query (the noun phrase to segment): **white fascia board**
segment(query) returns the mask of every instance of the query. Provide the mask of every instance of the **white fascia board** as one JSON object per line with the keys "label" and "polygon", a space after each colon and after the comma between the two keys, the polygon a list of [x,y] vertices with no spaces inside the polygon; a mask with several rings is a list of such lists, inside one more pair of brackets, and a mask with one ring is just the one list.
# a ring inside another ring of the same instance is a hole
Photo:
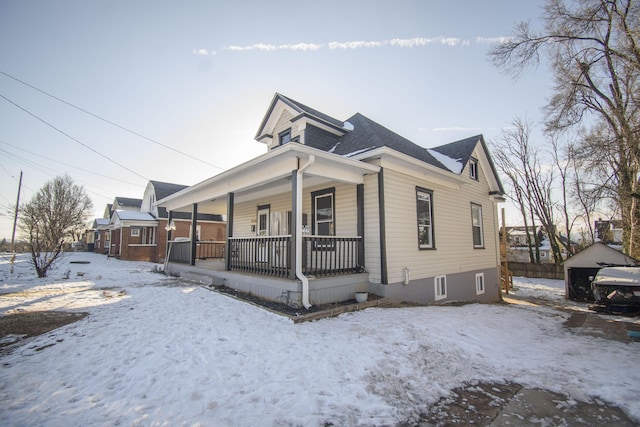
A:
{"label": "white fascia board", "polygon": [[344,135],[347,132],[343,130],[341,132],[338,128],[334,126],[329,126],[324,123],[317,120],[311,117],[305,115],[301,115],[290,122],[293,124],[296,124],[301,131],[306,128],[307,124],[311,124],[316,127],[323,130],[335,135],[340,136]]}
{"label": "white fascia board", "polygon": [[450,171],[442,169],[386,147],[382,147],[374,150],[365,152],[350,158],[365,161],[372,161],[378,158],[380,166],[387,168],[424,180],[436,183],[452,189],[458,189],[465,184],[469,184],[467,180],[456,174]]}
{"label": "white fascia board", "polygon": [[209,201],[222,197],[226,197],[228,193],[247,190],[290,175],[292,171],[297,170],[299,159],[305,159],[312,155],[316,157],[316,162],[305,173],[309,175],[323,176],[354,183],[361,183],[363,174],[376,173],[380,170],[378,166],[347,158],[292,142],[253,159],[238,166],[171,195],[166,198],[156,202],[156,206],[162,206],[170,210],[179,210],[198,202]]}

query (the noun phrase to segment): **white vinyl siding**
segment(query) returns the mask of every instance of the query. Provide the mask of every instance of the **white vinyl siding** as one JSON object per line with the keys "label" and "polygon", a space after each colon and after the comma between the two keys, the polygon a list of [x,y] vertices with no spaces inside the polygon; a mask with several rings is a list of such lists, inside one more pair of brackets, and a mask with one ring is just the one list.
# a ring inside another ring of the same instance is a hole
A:
{"label": "white vinyl siding", "polygon": [[282,114],[278,120],[273,131],[272,149],[280,145],[280,141],[279,136],[284,132],[290,129],[290,140],[294,140],[298,137],[302,143],[302,133],[296,125],[292,125],[291,120],[293,116],[289,111],[284,110]]}
{"label": "white vinyl siding", "polygon": [[[412,279],[426,278],[468,271],[478,271],[499,266],[499,255],[497,251],[497,226],[498,222],[493,203],[489,197],[489,186],[485,179],[484,174],[480,174],[479,181],[453,188],[401,173],[388,167],[384,169],[385,194],[386,240],[388,283],[399,283],[403,281],[403,271],[406,266],[411,272]],[[433,217],[434,239],[437,244],[435,250],[419,250],[416,233],[416,186],[433,191]],[[486,248],[495,250],[480,251],[474,250],[472,234],[469,228],[470,219],[469,206],[471,200],[483,201],[487,207],[483,216],[484,243]]]}
{"label": "white vinyl siding", "polygon": [[[251,226],[256,223],[257,206],[269,205],[271,213],[291,211],[291,191],[240,203],[236,203],[234,207],[234,224],[233,237],[249,237],[255,235],[255,231],[251,233]],[[335,188],[335,197],[334,201],[335,207],[334,229],[337,236],[347,236],[352,237],[357,235],[356,200],[356,185],[336,184],[329,185]],[[303,211],[307,218],[307,224],[311,230],[312,215],[311,202],[311,193],[329,187],[325,185],[310,187],[305,187],[302,195]]]}

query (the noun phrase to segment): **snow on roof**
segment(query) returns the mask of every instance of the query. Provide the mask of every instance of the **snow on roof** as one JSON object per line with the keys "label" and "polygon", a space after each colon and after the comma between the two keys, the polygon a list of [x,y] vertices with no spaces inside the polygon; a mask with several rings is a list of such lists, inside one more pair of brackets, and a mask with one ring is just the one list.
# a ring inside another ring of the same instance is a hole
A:
{"label": "snow on roof", "polygon": [[431,149],[426,149],[432,156],[446,167],[452,172],[458,174],[462,173],[463,166],[462,162],[458,159],[454,159],[450,157]]}
{"label": "snow on roof", "polygon": [[122,220],[148,221],[156,221],[156,218],[151,215],[151,214],[147,212],[131,211],[121,210],[117,210],[116,213],[119,219]]}
{"label": "snow on roof", "polygon": [[361,153],[371,150],[372,149],[376,147],[368,147],[363,149],[362,149],[349,153],[342,155],[347,158],[355,156]]}

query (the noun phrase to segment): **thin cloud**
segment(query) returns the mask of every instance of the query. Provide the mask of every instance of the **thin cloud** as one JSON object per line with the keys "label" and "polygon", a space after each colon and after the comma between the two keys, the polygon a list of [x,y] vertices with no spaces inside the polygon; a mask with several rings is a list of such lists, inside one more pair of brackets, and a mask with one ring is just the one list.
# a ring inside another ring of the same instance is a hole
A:
{"label": "thin cloud", "polygon": [[333,42],[316,44],[308,43],[287,44],[277,45],[260,43],[244,46],[233,45],[225,47],[226,50],[241,52],[248,51],[281,51],[285,50],[294,51],[316,51],[325,48],[332,50],[352,50],[364,48],[379,48],[388,46],[406,48],[421,47],[434,44],[453,47],[458,46],[468,46],[470,41],[458,38],[438,36],[440,37],[429,38],[419,37],[407,39],[396,39],[376,41],[367,41],[361,40],[341,42]]}
{"label": "thin cloud", "polygon": [[501,44],[509,42],[512,38],[508,36],[502,36],[498,37],[476,37],[476,43],[481,44]]}
{"label": "thin cloud", "polygon": [[251,51],[255,50],[260,51],[276,51],[280,50],[301,51],[313,51],[321,49],[324,45],[320,44],[303,43],[291,44],[274,45],[270,44],[258,43],[253,45],[243,46],[236,46],[234,45],[226,47],[227,50],[236,51]]}
{"label": "thin cloud", "polygon": [[202,56],[214,55],[217,53],[214,51],[209,52],[207,49],[199,48],[201,49],[193,49],[193,52],[191,53]]}
{"label": "thin cloud", "polygon": [[409,48],[416,47],[424,46],[432,44],[438,44],[442,45],[455,47],[456,46],[468,46],[470,41],[458,38],[448,37],[439,36],[434,38],[426,38],[396,39],[391,40],[390,43],[392,46],[409,47]]}

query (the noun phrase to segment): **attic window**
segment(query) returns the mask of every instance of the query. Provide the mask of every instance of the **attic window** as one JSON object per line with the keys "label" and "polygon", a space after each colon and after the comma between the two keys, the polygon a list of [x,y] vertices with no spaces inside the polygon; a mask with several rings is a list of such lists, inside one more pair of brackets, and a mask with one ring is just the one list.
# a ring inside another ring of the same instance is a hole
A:
{"label": "attic window", "polygon": [[279,136],[279,145],[284,145],[290,142],[291,140],[291,129],[287,129],[287,130],[280,133]]}
{"label": "attic window", "polygon": [[478,160],[474,158],[471,158],[469,162],[469,170],[470,178],[476,180],[478,180]]}

